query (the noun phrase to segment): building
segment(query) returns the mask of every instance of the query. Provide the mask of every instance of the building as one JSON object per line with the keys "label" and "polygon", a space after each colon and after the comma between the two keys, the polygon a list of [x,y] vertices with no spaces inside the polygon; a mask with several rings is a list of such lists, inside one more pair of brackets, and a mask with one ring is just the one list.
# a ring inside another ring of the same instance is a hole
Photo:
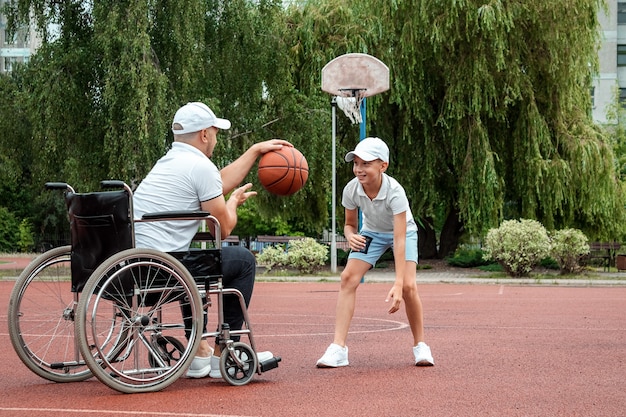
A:
{"label": "building", "polygon": [[[7,21],[5,16],[0,13],[0,73],[6,73],[11,71],[16,63],[27,63],[30,57],[42,43],[33,27],[24,27],[19,29],[16,34],[9,36],[7,29]],[[5,0],[0,0],[0,9],[4,6]]]}

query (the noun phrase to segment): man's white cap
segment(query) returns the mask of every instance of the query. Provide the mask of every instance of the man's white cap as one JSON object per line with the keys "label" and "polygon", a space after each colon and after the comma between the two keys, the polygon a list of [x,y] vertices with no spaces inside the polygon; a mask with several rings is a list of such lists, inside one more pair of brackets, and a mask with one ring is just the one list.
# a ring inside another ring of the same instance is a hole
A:
{"label": "man's white cap", "polygon": [[[172,132],[175,134],[183,134],[195,132],[215,126],[220,129],[229,129],[231,126],[231,122],[226,119],[217,118],[211,109],[203,103],[199,102],[190,102],[180,108],[175,114],[172,125]],[[175,124],[179,124],[183,129],[174,129]]]}
{"label": "man's white cap", "polygon": [[360,141],[355,148],[354,151],[348,152],[345,156],[345,161],[349,162],[353,161],[355,156],[356,156],[365,161],[372,161],[378,159],[388,163],[389,161],[389,150],[384,141],[376,137],[369,137]]}

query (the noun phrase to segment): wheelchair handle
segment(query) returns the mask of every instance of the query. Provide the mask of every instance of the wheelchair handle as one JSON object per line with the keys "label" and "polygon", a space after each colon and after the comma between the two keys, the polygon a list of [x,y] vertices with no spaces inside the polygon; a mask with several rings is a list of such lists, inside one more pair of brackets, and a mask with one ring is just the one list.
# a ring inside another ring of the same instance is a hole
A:
{"label": "wheelchair handle", "polygon": [[100,184],[102,188],[117,188],[122,189],[120,188],[125,188],[126,184],[123,181],[119,180],[101,180]]}
{"label": "wheelchair handle", "polygon": [[48,190],[66,190],[72,193],[75,193],[74,189],[68,184],[64,182],[49,182],[45,183],[45,189]]}

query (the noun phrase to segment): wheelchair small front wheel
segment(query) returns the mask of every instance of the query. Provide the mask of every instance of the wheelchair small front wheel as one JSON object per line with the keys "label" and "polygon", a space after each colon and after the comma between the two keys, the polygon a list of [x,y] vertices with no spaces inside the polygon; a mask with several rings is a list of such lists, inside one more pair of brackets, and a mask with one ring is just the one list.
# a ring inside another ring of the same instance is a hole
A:
{"label": "wheelchair small front wheel", "polygon": [[223,350],[220,359],[220,371],[223,378],[230,384],[236,386],[241,386],[247,384],[252,378],[258,367],[258,361],[257,356],[253,349],[245,343],[240,342],[236,342]]}

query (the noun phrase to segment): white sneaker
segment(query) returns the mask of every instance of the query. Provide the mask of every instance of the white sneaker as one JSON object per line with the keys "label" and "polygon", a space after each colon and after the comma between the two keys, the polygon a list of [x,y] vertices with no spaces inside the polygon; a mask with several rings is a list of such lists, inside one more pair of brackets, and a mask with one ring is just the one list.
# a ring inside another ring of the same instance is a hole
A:
{"label": "white sneaker", "polygon": [[211,368],[211,357],[203,357],[195,356],[186,374],[187,378],[203,378],[207,376],[210,372]]}
{"label": "white sneaker", "polygon": [[[211,356],[211,369],[209,373],[209,377],[219,379],[223,378],[222,377],[220,369],[220,357],[216,356]],[[271,351],[264,351],[262,352],[257,352],[257,357],[258,363],[266,361],[274,357]]]}
{"label": "white sneaker", "polygon": [[419,342],[417,346],[413,347],[413,351],[415,359],[415,366],[434,366],[434,360],[432,356],[431,351],[428,345],[423,342]]}
{"label": "white sneaker", "polygon": [[316,366],[322,368],[331,367],[331,368],[347,366],[349,365],[348,358],[348,346],[343,347],[334,343],[332,343],[327,349],[323,356],[318,360]]}

